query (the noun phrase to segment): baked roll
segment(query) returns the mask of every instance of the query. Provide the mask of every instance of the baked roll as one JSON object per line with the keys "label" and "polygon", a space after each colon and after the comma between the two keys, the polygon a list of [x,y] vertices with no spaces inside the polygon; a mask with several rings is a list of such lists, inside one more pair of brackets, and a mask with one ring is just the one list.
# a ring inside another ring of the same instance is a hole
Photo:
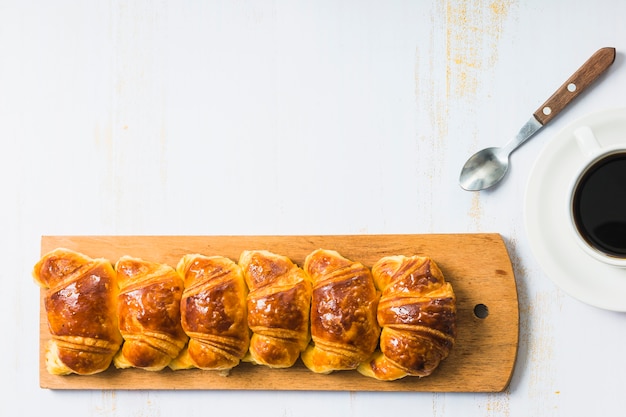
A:
{"label": "baked roll", "polygon": [[456,336],[456,299],[451,284],[446,282],[441,271],[431,258],[416,256],[390,256],[381,259],[373,265],[372,271],[377,288],[382,292],[377,314],[378,321],[382,328],[380,340],[380,350],[375,353],[372,358],[359,366],[358,371],[364,375],[383,380],[395,380],[409,375],[423,377],[431,374],[449,354],[454,344]]}
{"label": "baked roll", "polygon": [[110,262],[105,259],[92,259],[85,255],[66,249],[58,248],[43,256],[34,266],[33,275],[35,280],[45,291],[45,307],[51,338],[46,347],[45,359],[47,371],[52,374],[63,375],[74,373],[82,375],[90,375],[106,370],[121,345],[122,339],[117,326],[116,303],[118,291],[116,274]]}
{"label": "baked roll", "polygon": [[286,256],[279,255],[263,250],[242,252],[239,260],[249,291],[247,302],[248,310],[248,325],[252,332],[249,354],[245,360],[275,368],[287,368],[293,365],[310,341],[309,324],[311,285],[309,276]]}
{"label": "baked roll", "polygon": [[177,266],[177,271],[184,279],[184,290],[181,302],[182,328],[190,338],[188,345],[168,367],[175,369],[199,368],[206,370],[216,370],[225,375],[238,364],[248,350],[249,342],[249,330],[247,325],[246,304],[247,289],[241,269],[236,263],[227,258],[219,256],[209,257],[197,254],[189,254],[182,257]]}
{"label": "baked roll", "polygon": [[128,256],[124,256],[118,260],[115,266],[118,276],[120,291],[118,302],[119,329],[124,339],[122,347],[114,359],[114,363],[117,368],[135,367],[151,371],[163,370],[179,354],[188,339],[182,328],[180,310],[180,305],[183,289],[183,280],[172,267],[164,264],[150,262]]}
{"label": "baked roll", "polygon": [[320,249],[308,254],[304,263],[304,270],[311,276],[313,284],[311,307],[311,328],[312,342],[301,356],[304,364],[315,373],[329,373],[333,371],[354,369],[372,355],[377,346],[380,330],[376,318],[378,296],[370,270],[360,263],[348,260],[335,251]]}

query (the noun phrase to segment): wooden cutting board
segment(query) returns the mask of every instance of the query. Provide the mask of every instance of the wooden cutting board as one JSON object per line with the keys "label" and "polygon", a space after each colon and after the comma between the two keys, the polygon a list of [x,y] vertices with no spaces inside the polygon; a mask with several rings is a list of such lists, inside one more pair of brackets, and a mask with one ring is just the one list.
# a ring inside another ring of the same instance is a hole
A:
{"label": "wooden cutting board", "polygon": [[427,234],[420,235],[259,236],[43,236],[41,243],[41,255],[59,247],[79,251],[91,257],[106,257],[113,263],[123,255],[129,255],[176,266],[179,259],[186,253],[227,256],[236,261],[242,250],[265,249],[288,256],[300,266],[308,253],[317,248],[333,249],[350,259],[361,262],[370,268],[380,257],[397,254],[430,256],[436,261],[448,281],[452,284],[457,297],[458,333],[456,344],[450,355],[432,375],[424,378],[408,377],[394,382],[383,382],[362,376],[357,371],[344,371],[326,375],[313,374],[299,362],[291,368],[279,370],[243,363],[233,369],[227,378],[209,371],[191,370],[151,372],[137,369],[118,370],[113,368],[94,376],[53,376],[45,368],[45,346],[50,337],[43,300],[45,290],[41,290],[40,323],[40,384],[42,388],[64,389],[269,390],[481,392],[499,392],[506,388],[511,378],[517,354],[519,329],[518,301],[515,280],[509,256],[501,236],[497,234]]}

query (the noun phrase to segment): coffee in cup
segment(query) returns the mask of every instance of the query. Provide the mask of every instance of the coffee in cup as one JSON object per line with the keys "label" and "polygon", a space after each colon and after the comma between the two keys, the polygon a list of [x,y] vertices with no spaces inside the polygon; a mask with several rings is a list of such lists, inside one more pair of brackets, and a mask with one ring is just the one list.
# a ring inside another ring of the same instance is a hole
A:
{"label": "coffee in cup", "polygon": [[610,265],[626,267],[626,150],[625,146],[615,147],[602,147],[596,139],[591,129],[587,126],[577,129],[574,133],[578,145],[584,157],[584,162],[578,172],[571,188],[570,211],[570,218],[576,238],[583,250],[596,259]]}

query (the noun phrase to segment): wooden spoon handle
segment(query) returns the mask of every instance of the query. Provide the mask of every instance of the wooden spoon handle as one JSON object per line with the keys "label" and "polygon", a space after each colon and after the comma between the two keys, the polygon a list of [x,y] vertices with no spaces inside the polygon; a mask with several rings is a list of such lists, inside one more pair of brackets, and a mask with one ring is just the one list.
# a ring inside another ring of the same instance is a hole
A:
{"label": "wooden spoon handle", "polygon": [[596,52],[542,105],[532,114],[543,126],[555,117],[575,98],[580,94],[600,76],[614,62],[616,55],[616,50],[612,47],[606,47],[600,49]]}

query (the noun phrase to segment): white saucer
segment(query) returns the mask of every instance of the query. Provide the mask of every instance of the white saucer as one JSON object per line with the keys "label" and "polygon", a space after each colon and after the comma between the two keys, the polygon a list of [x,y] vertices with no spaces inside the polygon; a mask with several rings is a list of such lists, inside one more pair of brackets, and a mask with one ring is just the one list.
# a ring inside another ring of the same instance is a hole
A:
{"label": "white saucer", "polygon": [[615,311],[626,312],[626,268],[611,267],[592,258],[583,251],[571,236],[570,224],[567,216],[568,190],[577,169],[583,162],[583,156],[576,143],[573,133],[579,126],[589,126],[602,146],[623,144],[626,148],[626,108],[619,108],[591,114],[576,121],[564,129],[548,142],[534,165],[526,188],[524,218],[527,233],[533,253],[546,274],[561,288],[571,296],[583,302],[596,307]]}

